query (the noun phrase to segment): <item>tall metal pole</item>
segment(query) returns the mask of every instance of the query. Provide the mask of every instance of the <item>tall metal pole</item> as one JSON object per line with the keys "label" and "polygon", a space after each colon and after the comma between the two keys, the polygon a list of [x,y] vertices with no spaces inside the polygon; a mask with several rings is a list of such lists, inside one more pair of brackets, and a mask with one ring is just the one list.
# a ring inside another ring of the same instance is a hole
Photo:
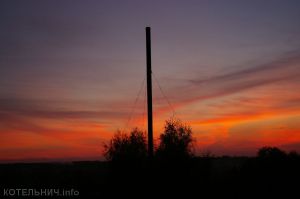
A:
{"label": "tall metal pole", "polygon": [[151,159],[153,156],[153,122],[152,103],[152,81],[151,58],[151,32],[150,27],[146,27],[146,49],[147,69],[147,98],[148,118],[148,154]]}

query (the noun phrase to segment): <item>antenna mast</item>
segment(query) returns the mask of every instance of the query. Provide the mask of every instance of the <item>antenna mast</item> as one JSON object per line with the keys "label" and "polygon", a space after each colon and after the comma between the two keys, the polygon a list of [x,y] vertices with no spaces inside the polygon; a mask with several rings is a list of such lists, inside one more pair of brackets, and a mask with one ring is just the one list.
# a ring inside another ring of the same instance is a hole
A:
{"label": "antenna mast", "polygon": [[152,158],[153,156],[153,121],[152,102],[152,78],[151,59],[151,31],[150,27],[146,27],[146,51],[147,75],[147,105],[148,111],[147,109],[148,115],[148,152],[149,158]]}

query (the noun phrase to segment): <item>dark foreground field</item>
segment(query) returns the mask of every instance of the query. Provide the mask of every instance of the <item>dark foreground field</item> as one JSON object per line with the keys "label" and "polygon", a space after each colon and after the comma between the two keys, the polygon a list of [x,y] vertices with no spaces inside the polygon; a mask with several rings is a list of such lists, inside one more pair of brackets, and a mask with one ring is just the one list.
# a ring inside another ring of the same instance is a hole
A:
{"label": "dark foreground field", "polygon": [[62,163],[43,163],[21,164],[4,164],[0,165],[0,177],[1,197],[8,198],[12,196],[3,196],[3,189],[73,189],[79,191],[79,196],[72,196],[79,198],[86,196],[90,198],[110,198],[114,197],[147,198],[159,198],[163,197],[168,198],[210,198],[214,197],[221,198],[225,197],[236,198],[270,198],[274,196],[279,196],[283,198],[296,198],[299,196],[300,164],[299,158],[264,159],[254,158],[232,157],[210,158],[195,158],[190,161],[182,162],[157,162],[159,161],[132,163],[119,163],[113,164],[106,162],[84,162]]}

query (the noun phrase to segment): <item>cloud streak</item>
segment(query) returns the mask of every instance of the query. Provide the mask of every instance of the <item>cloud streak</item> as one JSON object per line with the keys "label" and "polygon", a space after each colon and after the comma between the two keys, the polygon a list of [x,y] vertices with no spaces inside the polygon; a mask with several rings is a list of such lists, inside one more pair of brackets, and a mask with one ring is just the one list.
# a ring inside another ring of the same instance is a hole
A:
{"label": "cloud streak", "polygon": [[53,119],[96,119],[94,118],[103,119],[113,119],[111,118],[117,119],[123,118],[127,116],[127,112],[123,110],[116,110],[105,108],[94,107],[94,110],[90,110],[91,108],[87,110],[77,110],[78,108],[66,108],[62,107],[66,102],[60,103],[58,100],[55,105],[59,107],[51,107],[49,105],[50,103],[53,106],[53,103],[46,100],[33,100],[11,99],[0,99],[0,110],[3,114],[5,113],[14,114],[20,116],[40,118]]}
{"label": "cloud streak", "polygon": [[[281,82],[294,82],[294,84],[300,84],[297,80],[299,80],[300,74],[300,51],[289,53],[278,59],[274,61],[269,63],[235,71],[230,73],[219,74],[207,79],[200,78],[196,78],[185,80],[188,82],[187,86],[174,88],[174,90],[170,91],[170,95],[174,96],[173,99],[177,107],[183,106],[198,101],[217,98],[239,93],[253,89],[277,83],[278,84]],[[182,94],[178,95],[179,91]]]}

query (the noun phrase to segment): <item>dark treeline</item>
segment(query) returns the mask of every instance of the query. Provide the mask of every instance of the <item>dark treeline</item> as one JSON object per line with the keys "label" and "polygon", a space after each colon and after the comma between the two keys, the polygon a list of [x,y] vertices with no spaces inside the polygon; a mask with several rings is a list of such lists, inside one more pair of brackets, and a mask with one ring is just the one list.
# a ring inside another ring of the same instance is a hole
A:
{"label": "dark treeline", "polygon": [[141,198],[221,198],[225,197],[236,198],[271,198],[275,197],[288,198],[294,198],[293,194],[298,194],[298,182],[300,175],[300,156],[295,152],[287,152],[275,147],[264,147],[259,149],[255,157],[217,157],[209,155],[201,156],[195,156],[193,152],[193,138],[191,128],[178,121],[170,120],[166,122],[164,131],[160,137],[159,142],[155,148],[155,156],[151,160],[147,158],[147,141],[144,132],[137,129],[128,134],[117,133],[105,147],[104,154],[108,161],[100,162],[45,163],[19,164],[0,164],[0,188],[56,188],[65,189],[72,188],[80,191],[80,199],[84,196],[103,198],[101,197],[112,198],[118,197]]}
{"label": "dark treeline", "polygon": [[[211,156],[203,157],[194,157],[186,162],[177,162],[174,160],[167,163],[156,160],[149,162],[146,160],[138,163],[122,163],[112,166],[111,162],[83,162],[61,163],[36,163],[4,164],[0,165],[0,187],[3,188],[72,188],[80,191],[81,196],[117,197],[122,196],[127,196],[135,198],[144,198],[147,196],[163,196],[167,198],[180,196],[189,198],[193,197],[200,198],[224,197],[239,198],[273,198],[270,196],[280,196],[283,198],[294,198],[289,196],[298,192],[298,182],[300,175],[300,159],[298,154],[294,153],[282,153],[278,156],[272,153],[267,152],[268,155],[259,155],[255,157],[215,157]],[[276,148],[265,148],[266,151],[279,150]]]}

